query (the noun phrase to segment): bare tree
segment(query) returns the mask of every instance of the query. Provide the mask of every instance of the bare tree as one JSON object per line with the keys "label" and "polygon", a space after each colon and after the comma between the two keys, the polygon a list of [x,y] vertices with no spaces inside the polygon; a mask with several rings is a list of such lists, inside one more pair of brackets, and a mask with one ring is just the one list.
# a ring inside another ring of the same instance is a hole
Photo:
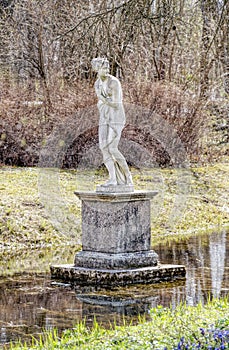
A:
{"label": "bare tree", "polygon": [[[0,5],[0,59],[1,73],[0,78],[1,96],[13,100],[15,104],[11,112],[5,111],[5,117],[17,113],[18,120],[20,120],[19,112],[25,115],[23,107],[20,111],[18,105],[23,101],[38,100],[43,103],[42,108],[32,111],[39,122],[37,128],[42,126],[44,130],[41,137],[50,131],[59,118],[64,118],[79,108],[95,103],[92,86],[94,78],[90,63],[92,58],[98,56],[106,56],[111,64],[111,73],[122,79],[126,101],[148,106],[153,109],[153,102],[157,108],[157,112],[167,118],[166,113],[173,113],[175,123],[179,123],[181,132],[186,133],[185,140],[189,131],[194,144],[197,139],[197,132],[194,126],[202,123],[197,120],[201,103],[206,103],[210,98],[228,95],[229,87],[229,31],[228,27],[229,5],[228,0],[64,0],[1,0]],[[199,99],[185,121],[181,120],[180,114],[182,101],[182,93]],[[173,91],[172,101],[167,95]],[[152,84],[158,88],[153,89]],[[176,98],[180,103],[175,103]],[[47,129],[45,124],[49,123]]]}

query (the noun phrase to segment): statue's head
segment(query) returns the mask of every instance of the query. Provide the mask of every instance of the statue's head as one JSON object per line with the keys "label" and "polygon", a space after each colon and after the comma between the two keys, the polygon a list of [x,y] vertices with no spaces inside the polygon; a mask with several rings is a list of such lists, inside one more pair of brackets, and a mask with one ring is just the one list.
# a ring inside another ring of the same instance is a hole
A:
{"label": "statue's head", "polygon": [[108,74],[109,70],[109,60],[108,62],[107,58],[102,58],[98,57],[93,59],[92,58],[91,64],[94,71],[99,72],[101,70],[107,71]]}

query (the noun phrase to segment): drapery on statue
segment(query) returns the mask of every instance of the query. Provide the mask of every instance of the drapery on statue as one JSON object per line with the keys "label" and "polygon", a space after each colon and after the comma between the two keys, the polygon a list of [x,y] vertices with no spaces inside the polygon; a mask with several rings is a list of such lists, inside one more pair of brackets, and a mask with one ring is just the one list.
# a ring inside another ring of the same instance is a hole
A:
{"label": "drapery on statue", "polygon": [[121,152],[118,149],[118,144],[120,140],[121,134],[125,124],[125,114],[122,101],[122,89],[119,80],[115,77],[109,74],[109,61],[105,58],[94,58],[91,63],[93,70],[97,72],[97,79],[95,83],[95,89],[98,100],[98,107],[100,115],[99,124],[99,144],[103,157],[103,161],[109,173],[109,180],[102,187],[121,185],[133,185],[132,177],[125,159]]}

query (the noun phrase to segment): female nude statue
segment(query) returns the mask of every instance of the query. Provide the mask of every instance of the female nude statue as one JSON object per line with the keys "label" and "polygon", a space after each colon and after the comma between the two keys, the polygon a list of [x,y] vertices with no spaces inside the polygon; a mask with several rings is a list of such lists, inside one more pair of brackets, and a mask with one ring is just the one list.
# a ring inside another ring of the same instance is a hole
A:
{"label": "female nude statue", "polygon": [[100,115],[99,124],[99,144],[103,157],[104,163],[109,173],[109,180],[102,186],[130,185],[133,185],[131,175],[126,161],[123,155],[118,149],[118,145],[125,122],[125,114],[122,101],[122,91],[120,82],[117,78],[109,74],[109,61],[104,58],[95,58],[91,61],[93,70],[97,72],[97,79],[95,83],[95,89],[98,99],[98,107]]}

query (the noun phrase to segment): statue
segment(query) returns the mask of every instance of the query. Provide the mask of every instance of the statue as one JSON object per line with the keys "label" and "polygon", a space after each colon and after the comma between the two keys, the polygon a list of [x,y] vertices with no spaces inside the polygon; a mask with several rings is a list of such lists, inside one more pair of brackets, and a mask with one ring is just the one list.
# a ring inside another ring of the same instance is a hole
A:
{"label": "statue", "polygon": [[104,187],[122,185],[133,187],[132,177],[125,159],[121,152],[118,150],[118,146],[123,128],[125,124],[125,114],[122,99],[122,89],[119,80],[115,77],[109,74],[109,61],[105,58],[94,58],[91,63],[93,70],[97,72],[98,77],[95,83],[95,89],[98,100],[98,107],[100,115],[99,124],[99,146],[103,156],[103,161],[109,173],[109,180],[102,186]]}

